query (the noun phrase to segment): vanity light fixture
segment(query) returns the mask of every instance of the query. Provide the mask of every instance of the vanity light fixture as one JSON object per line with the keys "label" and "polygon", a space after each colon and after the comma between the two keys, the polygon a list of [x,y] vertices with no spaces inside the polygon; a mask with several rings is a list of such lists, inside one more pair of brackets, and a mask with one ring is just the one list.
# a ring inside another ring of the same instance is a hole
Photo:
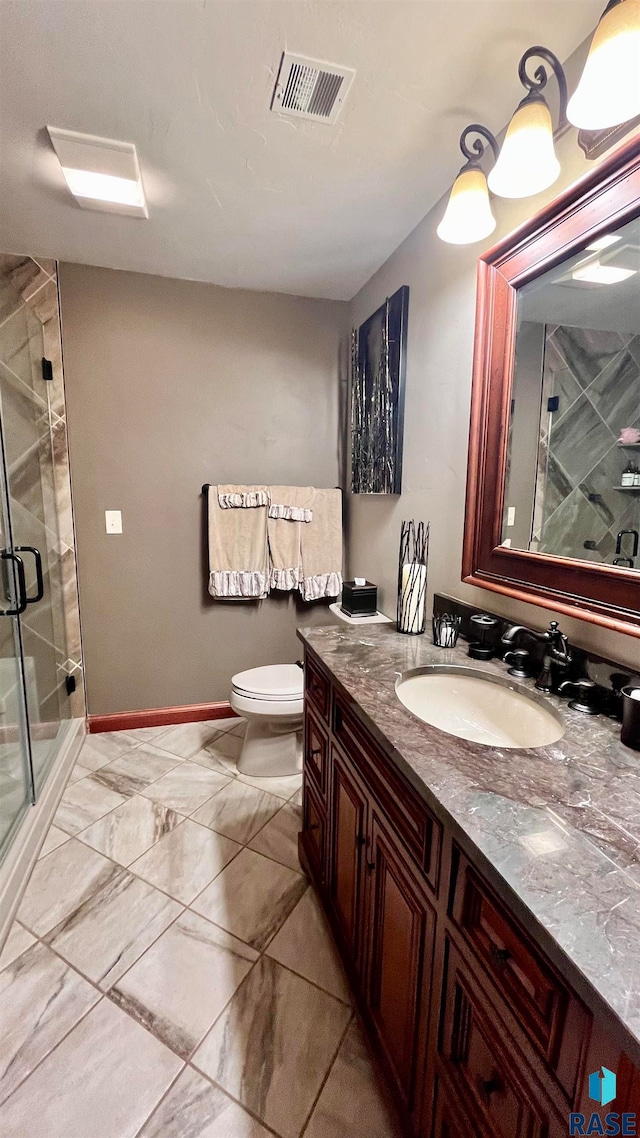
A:
{"label": "vanity light fixture", "polygon": [[[528,92],[516,110],[509,124],[499,157],[488,179],[489,188],[499,196],[507,198],[524,198],[542,191],[554,183],[559,176],[560,166],[554,150],[554,133],[550,109],[543,93],[549,78],[544,62],[550,66],[557,79],[559,92],[558,131],[566,125],[567,91],[566,79],[561,63],[551,51],[541,46],[534,46],[526,51],[520,61],[518,71],[520,81]],[[527,65],[530,59],[544,60],[537,68],[532,79],[527,73]]]}
{"label": "vanity light fixture", "polygon": [[615,284],[621,282],[636,274],[636,270],[608,265],[602,265],[597,259],[572,271],[572,279],[580,282],[598,284]]}
{"label": "vanity light fixture", "polygon": [[[494,135],[481,124],[470,124],[462,133],[460,139],[460,149],[467,160],[460,170],[452,189],[444,216],[437,229],[438,238],[448,243],[461,245],[473,243],[490,235],[496,227],[496,221],[491,210],[486,177],[480,164],[489,144],[497,160],[498,148]],[[467,138],[472,134],[479,135],[469,148]]]}
{"label": "vanity light fixture", "polygon": [[585,130],[601,130],[619,125],[640,114],[640,0],[610,0],[595,31],[580,82],[569,103],[567,111],[568,119],[575,127]]}
{"label": "vanity light fixture", "polygon": [[131,143],[118,141],[48,126],[48,132],[69,189],[82,208],[105,211],[147,218],[148,214],[135,145]]}

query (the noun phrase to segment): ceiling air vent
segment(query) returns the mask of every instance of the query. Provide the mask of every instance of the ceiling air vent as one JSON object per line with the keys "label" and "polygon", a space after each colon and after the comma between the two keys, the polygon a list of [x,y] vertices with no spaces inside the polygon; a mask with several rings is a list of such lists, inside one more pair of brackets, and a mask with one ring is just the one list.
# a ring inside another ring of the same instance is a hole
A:
{"label": "ceiling air vent", "polygon": [[280,68],[273,95],[271,109],[282,114],[332,124],[336,121],[355,75],[355,70],[283,52]]}

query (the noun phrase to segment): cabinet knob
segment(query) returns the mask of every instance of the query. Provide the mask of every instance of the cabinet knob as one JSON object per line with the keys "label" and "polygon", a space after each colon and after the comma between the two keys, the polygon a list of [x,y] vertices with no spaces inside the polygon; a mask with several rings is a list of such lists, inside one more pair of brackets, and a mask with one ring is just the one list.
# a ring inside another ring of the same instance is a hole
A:
{"label": "cabinet knob", "polygon": [[322,751],[322,746],[317,746],[319,747],[313,748],[310,751],[310,757],[317,757],[321,755]]}
{"label": "cabinet knob", "polygon": [[357,847],[363,847],[366,843],[366,837],[360,834],[357,834],[355,839]]}
{"label": "cabinet knob", "polygon": [[494,964],[498,967],[503,967],[508,962],[511,957],[510,951],[506,948],[498,948],[494,943],[491,947],[491,954]]}
{"label": "cabinet knob", "polygon": [[310,831],[314,831],[319,829],[320,828],[319,823],[313,823],[308,826],[308,830]]}
{"label": "cabinet knob", "polygon": [[376,866],[375,867],[375,862],[366,862],[367,870],[371,872],[375,870]]}
{"label": "cabinet knob", "polygon": [[479,1078],[478,1082],[480,1091],[483,1097],[489,1100],[493,1094],[500,1092],[503,1088],[502,1082],[498,1076],[495,1075],[488,1079]]}

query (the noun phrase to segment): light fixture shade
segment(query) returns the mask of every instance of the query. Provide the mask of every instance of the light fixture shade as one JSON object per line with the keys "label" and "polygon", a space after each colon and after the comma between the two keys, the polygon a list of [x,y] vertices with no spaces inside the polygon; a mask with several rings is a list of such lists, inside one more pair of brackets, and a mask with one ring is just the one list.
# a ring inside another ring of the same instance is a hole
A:
{"label": "light fixture shade", "polygon": [[497,225],[491,210],[486,179],[482,169],[474,164],[469,164],[460,171],[453,186],[445,214],[437,229],[438,238],[448,243],[462,245],[479,241],[491,234]]}
{"label": "light fixture shade", "polygon": [[488,182],[490,190],[499,196],[507,198],[524,198],[542,191],[554,183],[559,176],[561,168],[555,153],[551,115],[546,101],[539,97],[527,97],[521,103],[511,119],[499,157],[489,176]]}
{"label": "light fixture shade", "polygon": [[622,0],[604,13],[594,34],[589,53],[578,87],[568,103],[567,117],[575,127],[587,130],[599,130],[618,125],[640,114],[640,0]]}

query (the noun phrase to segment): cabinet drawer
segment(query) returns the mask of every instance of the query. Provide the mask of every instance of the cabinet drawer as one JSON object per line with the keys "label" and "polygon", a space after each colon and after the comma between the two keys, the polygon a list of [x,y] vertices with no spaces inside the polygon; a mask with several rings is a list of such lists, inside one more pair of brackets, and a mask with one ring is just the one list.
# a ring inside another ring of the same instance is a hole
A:
{"label": "cabinet drawer", "polygon": [[372,791],[397,834],[412,854],[433,891],[437,893],[442,829],[440,824],[355,717],[340,696],[334,698],[333,721],[333,732],[361,773],[368,788]]}
{"label": "cabinet drawer", "polygon": [[570,1098],[574,1093],[580,1051],[588,1026],[588,1017],[581,1004],[571,994],[542,955],[516,923],[514,917],[505,909],[482,879],[461,854],[453,906],[453,918],[464,937],[486,969],[492,985],[523,1029],[527,1038],[543,1056]]}
{"label": "cabinet drawer", "polygon": [[310,701],[322,718],[328,722],[329,716],[330,694],[330,685],[328,679],[307,653],[305,660],[305,699]]}
{"label": "cabinet drawer", "polygon": [[329,745],[327,732],[314,717],[309,708],[305,709],[304,742],[304,755],[305,773],[313,782],[323,797],[326,793],[327,780],[328,750]]}
{"label": "cabinet drawer", "polygon": [[317,799],[309,780],[306,777],[303,796],[303,826],[302,835],[307,856],[317,884],[321,886],[325,885],[326,847],[327,827],[325,810]]}
{"label": "cabinet drawer", "polygon": [[449,1078],[466,1103],[468,1113],[483,1123],[490,1134],[498,1138],[546,1138],[552,1121],[551,1112],[531,1097],[533,1077],[492,1009],[475,986],[468,970],[462,963],[454,947],[450,946],[444,1005],[444,1016],[441,1055]]}

